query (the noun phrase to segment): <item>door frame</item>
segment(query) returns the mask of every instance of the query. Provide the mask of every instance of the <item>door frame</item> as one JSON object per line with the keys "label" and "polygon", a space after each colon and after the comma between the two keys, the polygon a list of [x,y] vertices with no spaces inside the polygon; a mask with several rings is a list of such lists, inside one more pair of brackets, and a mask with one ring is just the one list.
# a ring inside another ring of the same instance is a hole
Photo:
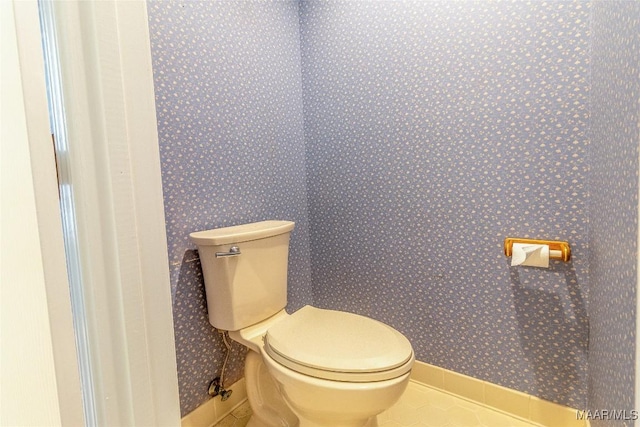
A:
{"label": "door frame", "polygon": [[[89,334],[94,385],[93,396],[97,409],[97,425],[180,425],[179,401],[167,249],[149,36],[145,1],[109,2],[53,1],[67,131],[69,138],[69,178],[74,190],[80,260]],[[37,1],[14,1],[16,32],[29,133],[31,160],[43,261],[52,268],[45,282],[55,360],[55,373],[61,410],[68,406],[69,410],[61,416],[63,425],[77,425],[82,415],[80,386],[67,279],[62,246],[62,229],[59,214],[53,152],[50,141]],[[38,139],[30,130],[38,128]]]}

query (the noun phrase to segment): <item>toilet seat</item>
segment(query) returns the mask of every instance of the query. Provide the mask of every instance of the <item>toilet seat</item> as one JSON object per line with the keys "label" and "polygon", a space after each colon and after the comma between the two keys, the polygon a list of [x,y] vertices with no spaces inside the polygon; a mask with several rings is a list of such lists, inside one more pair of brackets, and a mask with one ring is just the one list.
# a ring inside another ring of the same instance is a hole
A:
{"label": "toilet seat", "polygon": [[319,378],[338,381],[361,382],[381,381],[399,377],[410,371],[414,360],[414,355],[410,342],[399,332],[385,324],[363,316],[339,311],[321,309],[310,306],[306,306],[278,322],[269,328],[264,339],[264,349],[268,356],[280,364],[297,372]]}

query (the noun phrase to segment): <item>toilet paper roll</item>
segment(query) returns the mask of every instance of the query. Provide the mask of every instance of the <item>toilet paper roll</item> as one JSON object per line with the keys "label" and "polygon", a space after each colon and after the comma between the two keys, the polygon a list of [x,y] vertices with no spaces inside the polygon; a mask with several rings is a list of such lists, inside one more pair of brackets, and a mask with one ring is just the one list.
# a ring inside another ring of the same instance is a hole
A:
{"label": "toilet paper roll", "polygon": [[533,244],[514,243],[512,249],[512,255],[511,266],[528,266],[548,268],[549,266],[549,245]]}

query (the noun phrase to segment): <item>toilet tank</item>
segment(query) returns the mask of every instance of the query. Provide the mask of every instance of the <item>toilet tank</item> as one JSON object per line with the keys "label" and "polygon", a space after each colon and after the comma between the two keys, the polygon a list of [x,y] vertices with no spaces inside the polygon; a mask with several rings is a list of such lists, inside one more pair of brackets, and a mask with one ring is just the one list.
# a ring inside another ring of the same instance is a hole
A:
{"label": "toilet tank", "polygon": [[[287,301],[287,280],[289,241],[290,234],[294,227],[294,222],[269,220],[260,222],[191,233],[190,238],[198,247],[204,278],[209,320],[212,325],[221,330],[236,331],[264,320],[285,308]],[[234,253],[232,247],[236,247],[239,253]]]}

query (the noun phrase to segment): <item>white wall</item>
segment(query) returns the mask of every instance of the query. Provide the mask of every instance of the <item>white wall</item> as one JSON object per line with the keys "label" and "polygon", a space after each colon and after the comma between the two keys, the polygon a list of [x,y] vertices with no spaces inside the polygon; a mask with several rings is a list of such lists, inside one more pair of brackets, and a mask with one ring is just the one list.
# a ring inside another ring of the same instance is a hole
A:
{"label": "white wall", "polygon": [[[62,424],[60,401],[55,373],[54,351],[45,283],[45,271],[38,220],[29,139],[48,135],[30,135],[27,123],[27,107],[25,103],[13,2],[3,1],[0,5],[0,13],[2,37],[1,52],[1,138],[0,161],[1,199],[0,216],[1,220],[0,285],[0,375],[0,424],[16,426],[23,425],[41,425],[54,426]],[[37,400],[37,411],[33,405]]]}

